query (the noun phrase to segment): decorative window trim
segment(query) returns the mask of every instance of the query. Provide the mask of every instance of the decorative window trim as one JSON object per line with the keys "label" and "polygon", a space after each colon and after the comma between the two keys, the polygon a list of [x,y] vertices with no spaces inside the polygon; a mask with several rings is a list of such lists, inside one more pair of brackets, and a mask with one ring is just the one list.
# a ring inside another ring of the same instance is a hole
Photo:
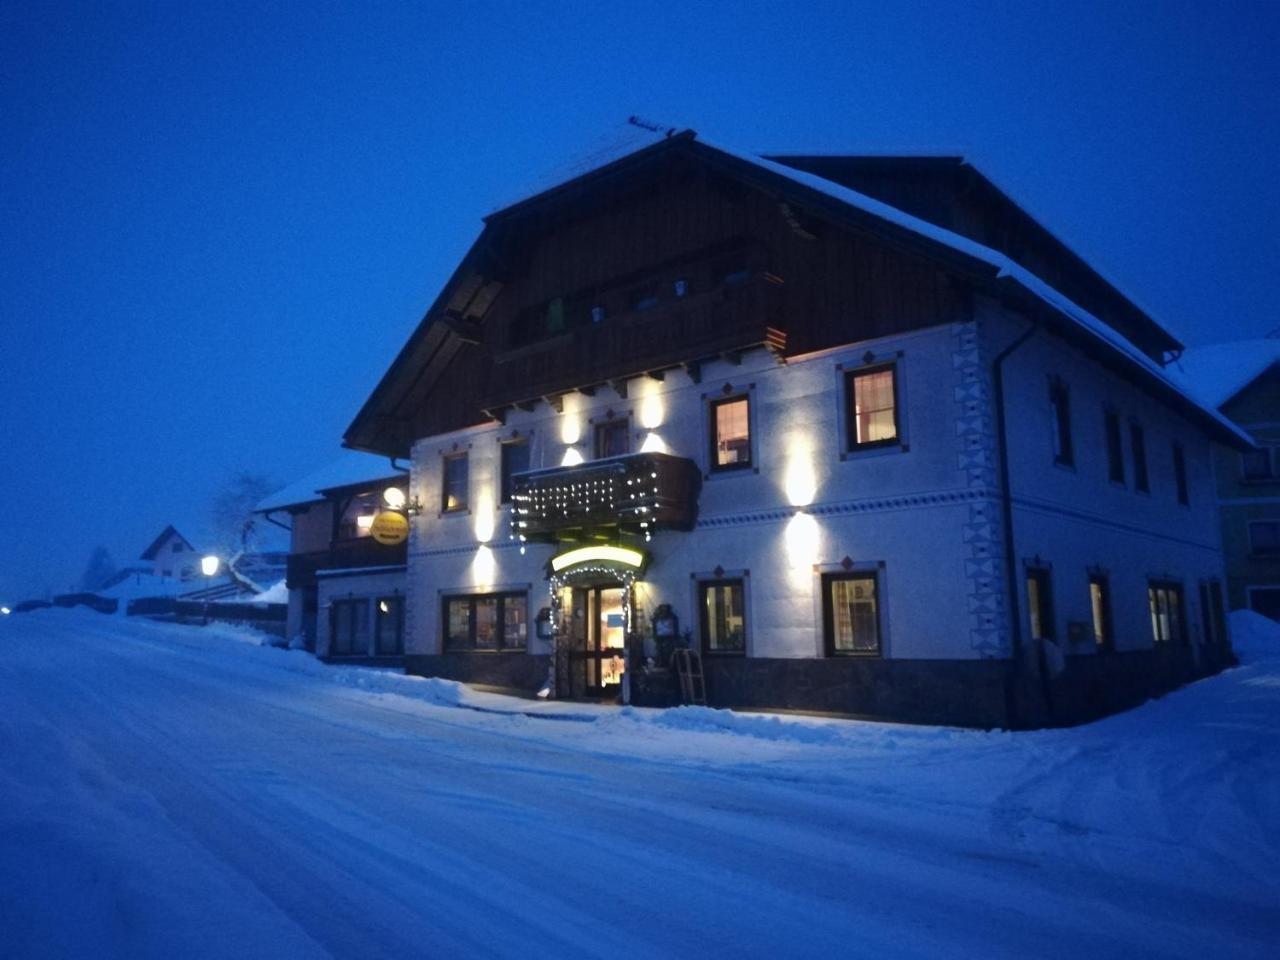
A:
{"label": "decorative window trim", "polygon": [[[754,656],[753,643],[751,585],[750,571],[746,568],[730,570],[718,567],[714,570],[691,573],[691,603],[697,619],[699,648],[704,656],[716,658],[738,658]],[[704,587],[708,585],[729,583],[738,582],[742,583],[743,601],[744,640],[742,651],[709,651],[706,643],[704,615]]]}
{"label": "decorative window trim", "polygon": [[[840,562],[815,564],[813,568],[816,635],[815,657],[822,659],[891,659],[891,643],[887,569],[884,561],[866,561],[856,562],[847,557]],[[830,578],[874,578],[876,585],[878,648],[876,652],[832,652],[833,637],[828,638],[827,593],[825,587]]]}
{"label": "decorative window trim", "polygon": [[638,446],[636,442],[639,438],[637,433],[633,430],[634,420],[630,408],[621,412],[611,411],[596,417],[587,418],[586,423],[590,432],[588,440],[592,460],[598,460],[607,458],[600,452],[600,428],[618,424],[625,424],[628,441],[628,454],[637,452]]}
{"label": "decorative window trim", "polygon": [[[878,354],[868,350],[859,360],[838,362],[834,366],[836,381],[837,425],[839,432],[838,446],[841,461],[872,456],[910,452],[906,411],[908,399],[903,350],[886,351]],[[876,372],[882,369],[893,369],[895,437],[891,439],[860,444],[852,443],[853,432],[852,413],[852,385],[855,377]]]}
{"label": "decorative window trim", "polygon": [[[470,451],[470,443],[465,449],[445,451],[440,454],[440,482],[439,517],[458,516],[465,516],[471,514],[470,501],[471,474],[469,457]],[[462,505],[451,509],[447,507],[448,488],[447,477],[448,461],[462,459],[467,462],[467,471],[466,488],[464,492],[464,500]]]}
{"label": "decorative window trim", "polygon": [[[758,475],[760,471],[759,422],[759,405],[754,381],[743,386],[735,386],[727,382],[719,391],[702,393],[702,449],[706,458],[706,465],[703,471],[703,480],[714,480],[735,477]],[[738,399],[746,399],[748,403],[748,423],[750,458],[748,463],[719,466],[715,465],[715,450],[716,436],[714,415],[717,406]]]}
{"label": "decorative window trim", "polygon": [[[438,591],[438,608],[440,612],[439,632],[441,653],[488,654],[528,652],[531,633],[530,607],[531,603],[531,589],[526,585],[521,588],[478,591],[473,588],[456,591]],[[495,600],[497,604],[497,615],[500,632],[498,645],[491,648],[482,648],[475,646],[476,621],[476,600]],[[458,601],[469,601],[468,636],[469,646],[451,647],[449,643],[449,604]],[[515,645],[507,645],[505,641],[505,603],[511,598],[517,598],[525,605],[525,620],[526,632],[523,640]]]}

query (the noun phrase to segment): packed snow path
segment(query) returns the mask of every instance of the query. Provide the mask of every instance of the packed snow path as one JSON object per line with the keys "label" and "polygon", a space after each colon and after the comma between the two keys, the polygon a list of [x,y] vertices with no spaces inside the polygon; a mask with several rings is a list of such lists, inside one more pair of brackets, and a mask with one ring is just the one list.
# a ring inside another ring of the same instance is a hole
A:
{"label": "packed snow path", "polygon": [[[80,612],[48,611],[0,621],[0,957],[329,957],[590,956],[1091,957],[1275,957],[1280,940],[1280,659],[1262,658],[1120,717],[1076,730],[1014,735],[736,715],[702,710],[655,712],[546,707],[468,693],[455,685],[316,664],[308,655],[254,647],[227,630],[172,627]],[[560,719],[470,710],[459,701],[494,709],[542,708]]]}

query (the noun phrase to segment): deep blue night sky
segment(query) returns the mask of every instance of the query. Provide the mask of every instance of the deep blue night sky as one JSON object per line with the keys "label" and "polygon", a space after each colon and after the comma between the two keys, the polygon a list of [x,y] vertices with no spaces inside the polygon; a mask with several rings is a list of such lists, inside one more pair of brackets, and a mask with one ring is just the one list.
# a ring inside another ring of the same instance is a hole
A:
{"label": "deep blue night sky", "polygon": [[285,482],[331,458],[344,428],[496,204],[616,132],[633,112],[748,150],[806,152],[960,151],[1188,343],[1260,335],[1280,325],[1280,21],[1275,3],[900,3],[631,5],[570,10],[559,4],[337,5],[66,4],[0,3],[0,321],[3,332],[0,600],[72,585],[94,544],[105,543],[120,561],[135,556],[167,521],[199,532],[213,492],[239,469],[259,470]]}

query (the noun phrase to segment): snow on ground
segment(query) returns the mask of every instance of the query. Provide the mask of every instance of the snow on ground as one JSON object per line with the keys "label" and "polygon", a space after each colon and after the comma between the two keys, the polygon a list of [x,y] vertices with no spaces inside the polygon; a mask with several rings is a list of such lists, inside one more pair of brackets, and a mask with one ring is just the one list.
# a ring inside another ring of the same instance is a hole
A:
{"label": "snow on ground", "polygon": [[0,957],[824,956],[927,957],[1272,957],[1280,938],[1280,636],[1269,622],[1233,617],[1244,665],[1120,716],[1075,730],[1009,734],[692,710],[655,711],[524,701],[383,670],[323,666],[304,653],[259,646],[253,633],[222,626],[192,628],[54,609],[0,620]]}

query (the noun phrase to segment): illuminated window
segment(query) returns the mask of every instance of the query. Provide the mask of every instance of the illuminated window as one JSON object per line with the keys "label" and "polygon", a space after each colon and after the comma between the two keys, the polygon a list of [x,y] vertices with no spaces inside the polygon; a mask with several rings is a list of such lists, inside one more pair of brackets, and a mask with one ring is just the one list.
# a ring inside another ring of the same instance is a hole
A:
{"label": "illuminated window", "polygon": [[507,503],[511,501],[513,492],[512,474],[528,471],[530,463],[530,447],[527,442],[519,441],[510,441],[500,444],[501,470],[501,503]]}
{"label": "illuminated window", "polygon": [[404,598],[398,595],[378,598],[375,602],[374,642],[376,651],[379,655],[396,656],[404,654]]}
{"label": "illuminated window", "polygon": [[442,490],[442,508],[444,512],[453,512],[467,509],[467,503],[469,468],[467,452],[446,455],[443,459],[442,470],[443,477]]}
{"label": "illuminated window", "polygon": [[1042,568],[1031,568],[1027,570],[1026,586],[1030,635],[1031,639],[1052,639],[1055,635],[1055,625],[1050,570]]}
{"label": "illuminated window", "polygon": [[1092,573],[1089,577],[1089,590],[1094,637],[1096,646],[1099,651],[1107,651],[1114,648],[1114,639],[1112,635],[1109,584],[1106,576]]}
{"label": "illuminated window", "polygon": [[828,574],[822,577],[823,598],[824,636],[827,656],[878,655],[881,651],[881,636],[877,577],[875,573],[854,573]]}
{"label": "illuminated window", "polygon": [[477,595],[451,596],[444,598],[443,622],[445,627],[444,647],[446,651],[472,651],[523,650],[527,648],[527,595],[522,592]]}
{"label": "illuminated window", "polygon": [[740,578],[699,582],[703,652],[710,654],[741,654],[745,652],[745,638],[746,623],[744,582]]}
{"label": "illuminated window", "polygon": [[711,451],[710,468],[713,472],[750,467],[752,462],[751,448],[749,398],[744,396],[714,401],[710,406],[711,428]]}
{"label": "illuminated window", "polygon": [[846,381],[846,401],[849,407],[847,442],[850,450],[896,443],[900,439],[897,409],[896,367],[889,366],[849,372]]}
{"label": "illuminated window", "polygon": [[1152,626],[1153,639],[1156,644],[1168,643],[1172,641],[1181,642],[1185,641],[1183,596],[1181,585],[1172,582],[1158,581],[1150,581],[1148,591],[1149,607]]}

